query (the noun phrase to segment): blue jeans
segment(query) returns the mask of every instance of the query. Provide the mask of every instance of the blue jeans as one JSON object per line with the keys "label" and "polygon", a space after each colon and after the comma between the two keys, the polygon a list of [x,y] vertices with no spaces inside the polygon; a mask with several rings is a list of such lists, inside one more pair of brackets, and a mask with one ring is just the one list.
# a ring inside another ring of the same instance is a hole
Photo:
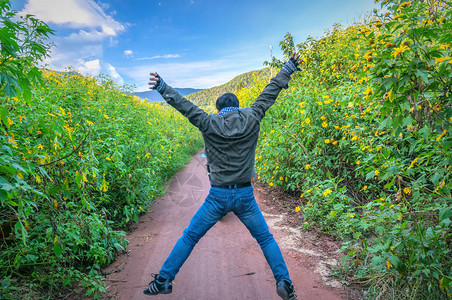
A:
{"label": "blue jeans", "polygon": [[173,280],[181,267],[188,257],[196,244],[203,237],[207,231],[229,212],[233,211],[240,220],[247,228],[259,244],[270,267],[277,282],[282,279],[286,279],[290,282],[288,270],[279,247],[269,230],[268,226],[255,200],[252,186],[248,187],[228,189],[227,188],[211,187],[210,191],[205,201],[193,217],[190,222],[189,226],[183,231],[183,235],[177,242],[159,273],[163,277],[167,279]]}

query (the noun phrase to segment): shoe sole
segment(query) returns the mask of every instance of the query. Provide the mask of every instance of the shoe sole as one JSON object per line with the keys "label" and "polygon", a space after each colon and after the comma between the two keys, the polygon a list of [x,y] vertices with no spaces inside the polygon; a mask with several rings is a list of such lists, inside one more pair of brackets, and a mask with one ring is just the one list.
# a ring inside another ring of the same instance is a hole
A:
{"label": "shoe sole", "polygon": [[143,292],[143,294],[147,295],[151,295],[166,294],[171,294],[172,292],[172,290],[164,290],[166,291],[162,291],[157,293],[149,293]]}

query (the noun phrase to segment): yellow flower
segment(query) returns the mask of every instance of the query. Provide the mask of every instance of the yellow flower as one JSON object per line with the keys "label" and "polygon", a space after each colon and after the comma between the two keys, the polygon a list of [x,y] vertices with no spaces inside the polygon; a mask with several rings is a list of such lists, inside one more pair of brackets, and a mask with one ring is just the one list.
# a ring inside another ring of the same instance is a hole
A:
{"label": "yellow flower", "polygon": [[270,181],[269,186],[273,186],[274,185],[272,181],[271,183]]}
{"label": "yellow flower", "polygon": [[366,184],[362,189],[363,191],[367,190],[368,186]]}
{"label": "yellow flower", "polygon": [[386,260],[387,266],[388,269],[393,267],[393,266],[390,262]]}
{"label": "yellow flower", "polygon": [[88,120],[86,120],[87,124],[89,125],[93,125],[94,123]]}
{"label": "yellow flower", "polygon": [[310,163],[309,165],[308,163],[305,167],[306,170],[309,170],[311,167]]}
{"label": "yellow flower", "polygon": [[322,114],[321,119],[322,120],[326,120],[326,119]]}
{"label": "yellow flower", "polygon": [[8,116],[8,119],[7,120],[9,125],[13,125],[14,124],[14,120],[13,122]]}
{"label": "yellow flower", "polygon": [[411,163],[408,169],[409,169],[413,168],[416,163],[418,162],[418,158],[416,157]]}
{"label": "yellow flower", "polygon": [[310,124],[311,121],[310,118],[306,118],[305,121],[306,124]]}
{"label": "yellow flower", "polygon": [[441,141],[440,140],[447,132],[447,131],[445,128],[441,135],[436,138],[437,141]]}
{"label": "yellow flower", "polygon": [[105,119],[109,119],[109,116],[105,114],[103,115]]}
{"label": "yellow flower", "polygon": [[362,93],[365,95],[365,99],[367,99],[371,96],[369,95],[372,94],[372,89],[368,86],[366,89],[366,91]]}
{"label": "yellow flower", "polygon": [[282,176],[278,179],[281,181],[285,180],[284,179]]}
{"label": "yellow flower", "polygon": [[362,164],[361,163],[360,160],[356,161],[357,166],[358,165]]}
{"label": "yellow flower", "polygon": [[330,189],[326,189],[328,190],[324,191],[322,195],[325,197],[327,197],[332,191]]}
{"label": "yellow flower", "polygon": [[328,123],[324,121],[323,123],[322,121],[322,127],[326,128],[328,125]]}
{"label": "yellow flower", "polygon": [[62,115],[65,115],[66,114],[65,110],[61,107],[59,107],[59,109]]}
{"label": "yellow flower", "polygon": [[107,162],[108,161],[109,161],[113,160],[109,157],[106,157]]}
{"label": "yellow flower", "polygon": [[310,189],[305,192],[308,193],[312,192],[312,190]]}
{"label": "yellow flower", "polygon": [[328,140],[327,138],[325,141],[325,144],[329,144],[330,142],[329,138]]}
{"label": "yellow flower", "polygon": [[375,172],[375,175],[377,175],[381,172],[378,170],[373,171]]}
{"label": "yellow flower", "polygon": [[406,2],[401,3],[398,8],[398,9],[410,6],[411,4],[411,2],[410,1],[406,1]]}
{"label": "yellow flower", "polygon": [[402,46],[394,48],[394,51],[392,53],[392,57],[393,55],[395,59],[397,56],[398,55],[404,52],[405,51],[410,50],[409,46],[403,45]]}
{"label": "yellow flower", "polygon": [[58,203],[56,199],[55,199],[53,203],[55,208],[59,207],[58,206]]}
{"label": "yellow flower", "polygon": [[42,144],[39,144],[37,148],[40,150],[44,150],[42,149],[44,148]]}
{"label": "yellow flower", "polygon": [[410,194],[411,191],[410,188],[406,187],[403,189],[403,192],[406,194]]}
{"label": "yellow flower", "polygon": [[295,209],[296,214],[297,213],[301,210],[300,206],[297,206]]}
{"label": "yellow flower", "polygon": [[372,52],[370,51],[366,53],[365,53],[364,57],[368,63],[369,62],[372,60]]}
{"label": "yellow flower", "polygon": [[333,141],[332,144],[336,146],[338,143],[338,141]]}

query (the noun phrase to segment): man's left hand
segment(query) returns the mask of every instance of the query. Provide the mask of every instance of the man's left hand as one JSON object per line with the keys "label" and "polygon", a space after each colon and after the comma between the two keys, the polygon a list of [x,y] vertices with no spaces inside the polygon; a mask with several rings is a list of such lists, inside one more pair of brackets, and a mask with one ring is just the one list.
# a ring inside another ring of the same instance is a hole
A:
{"label": "man's left hand", "polygon": [[165,89],[166,85],[166,84],[163,80],[158,74],[157,72],[153,72],[155,73],[150,73],[151,76],[149,80],[150,80],[148,84],[150,85],[149,89],[154,89],[161,93],[163,93]]}

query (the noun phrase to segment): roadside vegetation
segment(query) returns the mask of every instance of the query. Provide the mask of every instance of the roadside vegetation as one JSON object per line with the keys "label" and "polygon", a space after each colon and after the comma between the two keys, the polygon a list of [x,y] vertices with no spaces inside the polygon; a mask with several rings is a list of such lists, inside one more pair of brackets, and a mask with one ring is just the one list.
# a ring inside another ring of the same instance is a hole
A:
{"label": "roadside vegetation", "polygon": [[[346,28],[337,24],[321,38],[310,38],[296,45],[289,33],[280,44],[286,60],[294,50],[300,54],[304,61],[301,72],[294,76],[288,90],[283,92],[264,120],[256,156],[257,177],[271,186],[276,186],[300,196],[299,205],[293,208],[295,212],[303,215],[303,227],[320,229],[343,240],[343,260],[339,275],[344,281],[361,284],[367,288],[367,297],[371,299],[448,299],[452,296],[451,224],[452,110],[451,99],[452,75],[451,71],[452,5],[451,1],[410,1],[386,0],[381,3],[383,10],[376,10],[362,22]],[[239,100],[246,106],[251,104],[268,81],[257,79],[251,88],[238,91]],[[282,63],[275,59],[271,64],[276,65]]]}
{"label": "roadside vegetation", "polygon": [[10,8],[9,1],[0,1],[1,20],[0,97],[0,227],[0,299],[53,299],[66,296],[70,291],[93,295],[105,291],[100,269],[112,261],[118,251],[126,247],[125,232],[120,229],[137,220],[140,214],[147,211],[153,200],[164,192],[164,185],[202,146],[201,137],[179,113],[158,104],[150,104],[131,94],[126,88],[117,86],[107,77],[90,78],[69,70],[58,72],[37,69],[36,64],[48,54],[46,39],[52,32],[48,26],[30,16],[19,19]]}

